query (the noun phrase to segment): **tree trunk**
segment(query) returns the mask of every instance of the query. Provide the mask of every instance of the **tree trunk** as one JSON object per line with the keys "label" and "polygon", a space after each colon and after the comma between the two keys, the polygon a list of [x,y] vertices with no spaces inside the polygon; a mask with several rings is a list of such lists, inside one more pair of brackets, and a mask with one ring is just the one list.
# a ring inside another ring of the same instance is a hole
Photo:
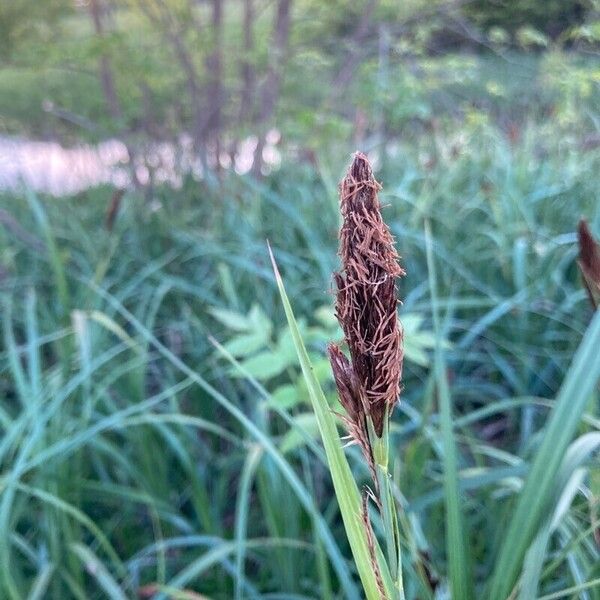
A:
{"label": "tree trunk", "polygon": [[[254,0],[244,0],[243,31],[243,47],[241,55],[239,68],[242,84],[237,122],[238,129],[243,131],[244,125],[253,121],[255,88],[256,89],[254,59],[254,34],[253,30],[255,15]],[[236,155],[239,144],[239,136],[234,131],[228,149],[232,165],[235,165]]]}
{"label": "tree trunk", "polygon": [[290,29],[291,0],[279,0],[274,25],[272,49],[269,59],[269,64],[266,81],[262,90],[258,121],[258,142],[254,157],[253,172],[257,177],[261,174],[263,163],[262,153],[264,148],[266,129],[274,113],[279,94],[283,68],[285,61]]}
{"label": "tree trunk", "polygon": [[209,115],[206,125],[207,135],[214,145],[213,149],[215,154],[215,166],[218,171],[220,167],[221,139],[221,118],[223,98],[222,73],[223,5],[223,0],[212,0],[212,23],[213,45],[212,51],[207,61],[207,66],[209,74],[208,99],[207,103]]}
{"label": "tree trunk", "polygon": [[240,104],[239,122],[241,126],[251,116],[255,85],[255,72],[253,60],[254,46],[253,26],[255,17],[254,4],[254,0],[245,0],[244,5],[244,12],[243,33],[244,37],[243,52],[241,71],[243,86]]}
{"label": "tree trunk", "polygon": [[[138,5],[140,9],[146,16],[159,30],[171,47],[185,77],[185,85],[187,90],[192,111],[192,135],[194,151],[198,153],[203,169],[207,169],[206,142],[207,117],[202,102],[200,78],[193,58],[183,40],[182,24],[175,20],[164,0],[156,0],[152,3],[142,0],[138,0]],[[156,7],[156,11],[151,8]]]}
{"label": "tree trunk", "polygon": [[[119,101],[110,59],[106,52],[102,52],[99,61],[99,77],[109,115],[116,123],[114,124],[118,126],[123,116],[122,108]],[[102,4],[103,0],[90,0],[89,5],[90,14],[93,22],[95,34],[101,38],[105,38],[104,18],[105,10]],[[122,132],[122,140],[127,151],[131,180],[136,187],[141,186],[136,171],[136,154],[132,144],[128,141],[126,132]]]}
{"label": "tree trunk", "polygon": [[352,36],[349,51],[343,64],[334,80],[333,88],[335,96],[339,96],[350,82],[355,71],[358,57],[362,51],[362,46],[368,35],[374,10],[378,4],[378,0],[368,0],[357,26]]}
{"label": "tree trunk", "polygon": [[[109,113],[113,119],[121,119],[122,113],[116,90],[115,84],[109,57],[104,51],[100,58],[100,65],[99,63],[101,85]],[[105,34],[103,20],[103,15],[104,11],[100,4],[101,0],[90,0],[89,4],[89,8],[93,23],[95,32],[98,37],[103,38]]]}

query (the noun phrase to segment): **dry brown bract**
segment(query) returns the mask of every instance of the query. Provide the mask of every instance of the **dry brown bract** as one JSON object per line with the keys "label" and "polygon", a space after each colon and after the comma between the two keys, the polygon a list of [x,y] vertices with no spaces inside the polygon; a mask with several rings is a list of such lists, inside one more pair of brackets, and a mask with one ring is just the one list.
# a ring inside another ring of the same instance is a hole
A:
{"label": "dry brown bract", "polygon": [[340,199],[343,224],[340,233],[341,272],[334,275],[337,289],[336,314],[344,333],[351,360],[346,357],[337,345],[329,344],[329,355],[341,402],[347,414],[344,420],[350,434],[369,458],[371,454],[368,438],[367,415],[371,417],[377,437],[382,437],[385,418],[390,415],[399,396],[403,357],[402,332],[396,315],[397,301],[396,278],[403,275],[390,231],[382,219],[377,193],[381,186],[373,177],[372,169],[365,154],[356,153],[350,169],[340,186]]}
{"label": "dry brown bract", "polygon": [[600,303],[600,247],[593,237],[585,220],[582,219],[579,223],[578,231],[580,254],[579,264],[583,277],[592,304],[596,309]]}

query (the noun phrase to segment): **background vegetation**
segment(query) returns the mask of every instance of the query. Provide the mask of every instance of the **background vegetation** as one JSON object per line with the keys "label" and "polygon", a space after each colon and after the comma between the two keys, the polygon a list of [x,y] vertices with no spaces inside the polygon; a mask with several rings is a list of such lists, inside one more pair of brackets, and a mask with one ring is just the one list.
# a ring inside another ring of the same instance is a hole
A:
{"label": "background vegetation", "polygon": [[[407,273],[400,286],[406,347],[404,389],[391,434],[396,463],[407,598],[448,598],[453,557],[446,549],[447,466],[433,347],[442,341],[452,403],[459,481],[454,501],[462,507],[476,598],[485,598],[517,496],[542,439],[547,418],[592,315],[577,269],[576,224],[585,215],[597,237],[600,232],[600,79],[598,6],[592,3],[518,1],[509,6],[480,2],[375,2],[123,0],[83,2],[18,0],[0,5],[0,126],[5,136],[58,141],[67,147],[116,139],[126,148],[127,183],[120,192],[113,181],[63,198],[28,189],[0,194],[0,287],[3,334],[0,353],[0,598],[357,598],[361,595],[309,402],[268,259],[266,239],[272,244],[317,374],[333,407],[337,404],[324,349],[327,340],[341,338],[332,311],[331,272],[337,268],[337,183],[355,147],[370,152],[384,187],[385,210]],[[560,458],[565,477],[531,506],[545,517],[513,598],[600,598],[598,387],[578,418],[577,439]],[[430,227],[437,294],[432,294],[424,224]],[[358,481],[369,481],[358,451],[347,449]],[[156,148],[168,144],[169,162]]]}

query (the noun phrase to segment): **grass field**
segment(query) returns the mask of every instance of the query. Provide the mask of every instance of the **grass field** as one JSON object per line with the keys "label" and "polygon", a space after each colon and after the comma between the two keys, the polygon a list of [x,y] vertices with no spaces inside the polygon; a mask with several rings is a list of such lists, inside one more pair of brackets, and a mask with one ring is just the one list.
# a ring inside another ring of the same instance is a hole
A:
{"label": "grass field", "polygon": [[[333,406],[336,399],[324,350],[326,341],[342,336],[333,320],[331,273],[336,267],[338,215],[336,185],[353,148],[324,153],[314,168],[288,162],[262,182],[227,175],[221,184],[186,182],[181,190],[158,189],[151,204],[135,192],[126,192],[112,231],[104,223],[113,190],[100,187],[70,198],[41,198],[31,192],[0,198],[0,284],[3,340],[0,355],[0,598],[288,598],[360,598],[360,591],[310,405],[269,262],[266,241],[272,245],[317,374]],[[600,598],[599,494],[598,316],[585,339],[583,354],[575,354],[593,317],[577,268],[576,224],[584,215],[597,236],[600,232],[600,148],[585,142],[590,122],[524,121],[512,138],[474,112],[461,127],[398,144],[378,171],[385,210],[407,273],[400,286],[407,349],[402,395],[391,430],[401,525],[407,598],[448,597],[449,573],[472,571],[476,598],[488,598],[490,582],[516,568],[521,584],[514,598]],[[447,513],[457,506],[463,512],[468,554],[456,559],[446,538]],[[515,531],[516,498],[529,474],[542,477],[538,493],[525,485],[531,518]],[[450,433],[456,443],[457,487],[448,489],[447,415],[442,407],[452,410]],[[369,479],[358,450],[347,449],[359,483]],[[524,566],[509,563],[524,540],[534,540]]]}

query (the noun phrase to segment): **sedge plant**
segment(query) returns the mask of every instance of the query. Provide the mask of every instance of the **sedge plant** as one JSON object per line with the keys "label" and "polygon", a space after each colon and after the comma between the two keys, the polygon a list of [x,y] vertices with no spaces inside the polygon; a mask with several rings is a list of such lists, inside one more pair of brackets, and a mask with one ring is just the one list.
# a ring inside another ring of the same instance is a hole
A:
{"label": "sedge plant", "polygon": [[[339,415],[347,431],[347,440],[360,448],[370,471],[373,486],[359,491],[351,473],[336,426],[335,419],[313,374],[276,266],[274,267],[284,306],[299,351],[300,359],[325,447],[340,508],[359,574],[368,598],[404,599],[398,514],[391,486],[388,428],[390,416],[399,397],[403,358],[402,331],[397,315],[397,278],[404,275],[389,229],[383,220],[377,193],[380,187],[365,154],[357,153],[340,187],[340,201],[343,220],[340,236],[341,271],[335,274],[336,293],[336,315],[344,334],[350,357],[335,343],[329,343],[328,351],[339,398],[345,414]],[[371,502],[380,513],[385,534],[385,547],[381,548],[373,530],[369,513]]]}

